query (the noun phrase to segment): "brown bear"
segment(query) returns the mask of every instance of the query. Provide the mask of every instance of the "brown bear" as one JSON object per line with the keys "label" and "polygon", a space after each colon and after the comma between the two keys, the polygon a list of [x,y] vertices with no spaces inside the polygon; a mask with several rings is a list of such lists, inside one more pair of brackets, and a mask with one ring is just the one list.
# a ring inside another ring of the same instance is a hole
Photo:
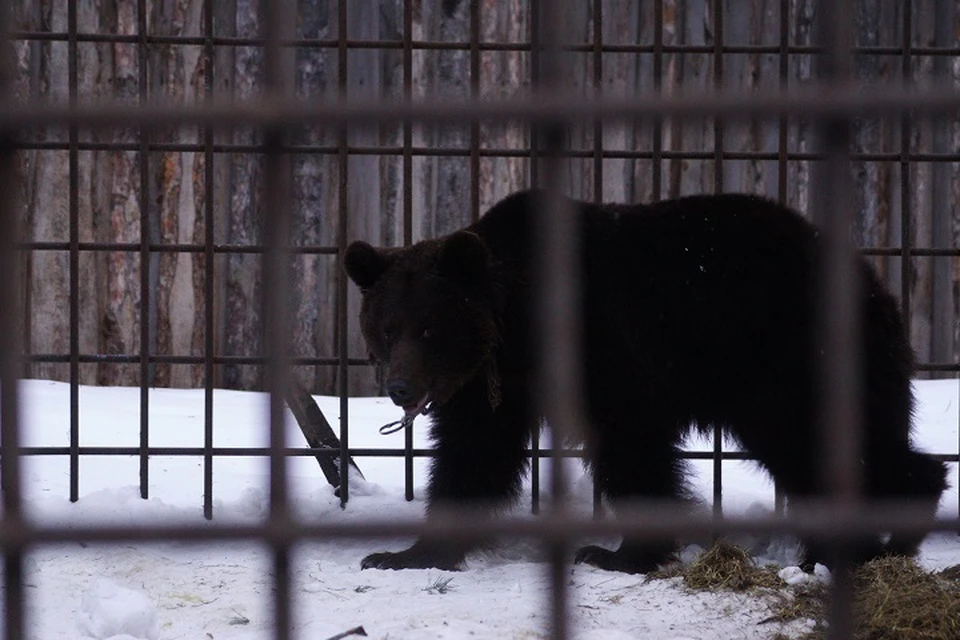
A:
{"label": "brown bear", "polygon": [[[734,194],[686,197],[647,205],[601,205],[574,201],[582,274],[583,378],[590,441],[585,452],[596,484],[614,507],[634,499],[685,499],[686,495],[680,443],[690,428],[708,431],[718,424],[758,460],[790,497],[801,498],[818,494],[817,372],[823,347],[815,328],[818,299],[816,268],[821,243],[816,228],[790,209],[760,197]],[[385,367],[387,393],[409,417],[429,412],[435,449],[428,489],[428,512],[444,505],[495,507],[517,497],[528,461],[527,442],[542,423],[534,400],[535,217],[541,193],[531,190],[508,196],[466,229],[404,248],[380,249],[355,241],[345,253],[345,270],[362,291],[361,328],[373,359]],[[913,358],[896,301],[883,287],[866,261],[860,261],[862,350],[863,483],[869,497],[919,500],[933,511],[946,485],[944,464],[910,448]],[[643,544],[625,539],[616,551],[593,546],[580,549],[575,560],[611,570],[645,573],[670,558],[675,543]],[[371,554],[362,561],[363,568],[461,568],[469,545],[416,543],[404,551]],[[871,541],[863,557],[886,552],[913,553],[923,535]]]}

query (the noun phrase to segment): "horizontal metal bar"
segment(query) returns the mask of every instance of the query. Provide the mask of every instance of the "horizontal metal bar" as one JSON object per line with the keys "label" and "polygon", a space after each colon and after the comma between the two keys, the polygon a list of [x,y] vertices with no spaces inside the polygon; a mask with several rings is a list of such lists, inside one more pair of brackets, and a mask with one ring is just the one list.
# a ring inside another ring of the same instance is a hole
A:
{"label": "horizontal metal bar", "polygon": [[[138,243],[108,243],[84,242],[78,244],[78,251],[138,252],[142,249]],[[149,252],[164,253],[202,253],[206,246],[198,244],[151,244],[148,248]],[[70,242],[35,241],[19,243],[16,247],[21,250],[46,251],[68,251],[71,247]],[[266,250],[262,245],[214,245],[213,252],[223,254],[263,254]],[[910,248],[910,254],[922,257],[948,257],[960,255],[960,248],[921,248]],[[291,246],[288,252],[295,255],[306,254],[336,255],[340,248],[333,246]],[[860,249],[861,254],[875,256],[900,256],[903,249],[896,247],[867,247]]]}
{"label": "horizontal metal bar", "polygon": [[[137,456],[145,453],[150,456],[171,457],[186,457],[203,456],[208,452],[215,457],[269,457],[271,451],[270,447],[213,447],[208,449],[204,447],[157,447],[153,446],[143,449],[137,446],[81,446],[77,450],[81,456]],[[354,457],[399,457],[404,455],[405,449],[399,448],[351,448],[348,453]],[[19,453],[23,456],[55,456],[68,455],[72,450],[66,446],[33,446],[20,448]],[[338,456],[342,452],[338,449],[316,449],[287,447],[280,450],[281,455],[292,457]],[[421,457],[431,457],[435,455],[434,450],[419,448],[414,450],[414,455]],[[568,457],[582,457],[582,453],[572,452]]]}
{"label": "horizontal metal bar", "polygon": [[[140,354],[79,354],[79,362],[85,364],[127,364],[140,362]],[[204,356],[180,355],[148,355],[148,362],[155,363],[189,365],[202,364],[207,361]],[[259,356],[222,355],[211,358],[214,365],[262,365],[266,363],[266,358]],[[333,357],[294,357],[289,359],[289,363],[294,366],[339,365],[340,359]],[[23,361],[29,363],[65,363],[70,361],[69,354],[35,354],[29,353],[23,355]],[[915,369],[919,371],[960,372],[960,363],[920,363],[915,365]],[[368,359],[349,358],[346,363],[351,366],[373,366]]]}
{"label": "horizontal metal bar", "polygon": [[[474,151],[482,158],[528,158],[534,151],[529,148],[501,148],[481,147],[476,150],[468,148],[410,147],[410,154],[415,157],[470,157]],[[598,156],[603,159],[654,159],[653,151],[611,150],[566,149],[558,153],[561,158],[592,159]],[[79,142],[74,145],[79,151],[138,151],[142,146],[133,142],[92,142]],[[747,151],[720,151],[720,160],[779,161],[779,152]],[[285,154],[336,155],[342,150],[338,147],[329,145],[284,145],[278,148]],[[718,157],[714,151],[676,150],[661,150],[658,155],[663,159],[680,160],[714,160]],[[403,146],[360,146],[346,147],[349,155],[404,156]],[[153,143],[145,146],[152,152],[200,152],[208,150],[203,143]],[[899,162],[905,160],[900,152],[850,152],[849,158],[856,161]],[[67,151],[72,147],[69,142],[20,140],[17,145],[19,149],[50,151]],[[212,144],[214,154],[228,154],[243,153],[264,154],[263,146],[254,144]],[[960,162],[960,153],[931,153],[916,152],[908,154],[911,162]],[[787,152],[783,157],[788,161],[816,161],[826,159],[826,154],[811,152]]]}
{"label": "horizontal metal bar", "polygon": [[641,118],[692,118],[717,117],[733,121],[788,115],[815,118],[846,118],[877,113],[932,115],[948,113],[960,108],[960,91],[949,85],[922,88],[901,86],[866,86],[839,81],[783,90],[765,90],[747,94],[725,90],[701,92],[696,95],[664,95],[648,94],[633,98],[572,96],[561,92],[543,91],[516,98],[478,102],[459,99],[419,101],[371,99],[344,99],[320,101],[258,99],[242,102],[215,100],[201,106],[155,105],[139,106],[115,103],[88,103],[75,107],[32,103],[0,106],[0,129],[51,125],[106,128],[133,126],[150,127],[201,125],[220,127],[232,125],[269,126],[294,126],[312,121],[338,124],[381,125],[386,122],[426,121],[466,124],[486,120],[564,123],[599,118],[611,121]]}
{"label": "horizontal metal bar", "polygon": [[[107,242],[103,243],[93,242],[81,242],[76,244],[79,251],[139,252],[143,247],[138,243]],[[166,244],[154,243],[147,245],[148,252],[165,253],[202,253],[207,250],[204,244]],[[267,253],[267,247],[260,245],[231,245],[215,244],[212,248],[214,254],[263,254]],[[54,251],[67,251],[71,249],[70,242],[50,242],[39,241],[19,243],[16,248],[23,250]],[[288,247],[289,254],[305,254],[338,255],[339,247],[331,246],[304,245]]]}
{"label": "horizontal metal bar", "polygon": [[64,527],[32,524],[25,520],[9,518],[0,521],[0,545],[23,547],[68,542],[127,542],[263,540],[271,544],[287,545],[306,540],[329,539],[375,539],[417,535],[423,538],[479,542],[502,536],[533,538],[545,543],[567,542],[587,537],[627,535],[639,541],[675,536],[678,532],[693,537],[742,533],[828,537],[835,541],[883,532],[898,534],[919,531],[960,531],[960,518],[933,518],[928,511],[909,504],[884,504],[875,507],[860,505],[838,507],[828,502],[809,503],[805,509],[791,509],[786,516],[736,517],[715,518],[710,514],[690,514],[688,510],[669,505],[619,509],[617,518],[598,519],[591,516],[578,517],[565,512],[544,514],[532,519],[507,516],[496,518],[479,518],[477,513],[465,510],[432,512],[429,520],[404,520],[393,518],[300,522],[285,514],[279,514],[259,525],[235,524],[139,524],[131,525],[108,523],[98,524],[76,523]]}
{"label": "horizontal metal bar", "polygon": [[[135,446],[81,446],[76,451],[83,456],[133,456],[145,453],[150,456],[181,457],[203,456],[209,451],[213,456],[228,457],[268,457],[271,449],[267,447],[214,447],[209,449],[202,447],[151,447],[143,448]],[[350,457],[402,457],[406,452],[406,448],[348,448]],[[69,455],[73,449],[66,446],[29,446],[18,449],[21,456],[54,456]],[[318,456],[336,457],[342,453],[339,449],[309,449],[288,447],[281,450],[281,454],[289,457]],[[754,455],[746,451],[725,451],[720,451],[720,459],[728,461],[743,461],[756,460]],[[679,457],[689,460],[714,460],[715,451],[679,451]],[[525,456],[546,459],[554,455],[553,449],[524,450]],[[410,451],[414,457],[432,458],[437,454],[433,448],[415,448]],[[587,455],[581,450],[565,450],[556,452],[557,456],[565,458],[583,458]],[[927,454],[936,459],[945,462],[960,462],[960,454]]]}
{"label": "horizontal metal bar", "polygon": [[[133,44],[137,43],[194,46],[203,45],[245,47],[266,47],[264,38],[248,37],[225,37],[185,36],[120,34],[78,33],[75,40],[79,43]],[[595,43],[565,44],[558,49],[566,52],[595,54],[598,50],[601,54],[631,53],[636,54],[654,54],[654,45]],[[470,51],[473,43],[461,41],[445,41],[411,40],[410,45],[411,50]],[[780,54],[784,51],[779,45],[725,44],[718,48],[721,54]],[[67,42],[69,37],[67,32],[17,31],[9,36],[14,41]],[[533,46],[528,42],[495,42],[482,40],[475,44],[479,52],[530,52]],[[403,40],[346,40],[346,48],[354,49],[402,50],[406,46]],[[336,49],[341,45],[338,39],[288,38],[280,42],[283,47]],[[677,44],[663,44],[660,49],[663,53],[682,54],[714,54],[718,50],[712,45]],[[862,46],[852,48],[851,52],[856,55],[901,56],[905,50],[900,46]],[[927,56],[960,56],[960,47],[917,46],[909,48],[912,55]],[[818,55],[827,53],[825,48],[812,45],[788,45],[785,52],[789,55]]]}
{"label": "horizontal metal bar", "polygon": [[[960,248],[954,248],[950,249],[942,248],[912,248],[908,249],[911,256],[926,257],[943,257],[960,256]],[[868,247],[859,250],[862,254],[870,256],[901,256],[904,249],[896,247]]]}
{"label": "horizontal metal bar", "polygon": [[[136,354],[78,354],[80,364],[140,364],[141,355]],[[190,365],[204,364],[208,359],[200,355],[147,355],[147,363]],[[261,356],[221,355],[210,358],[215,365],[265,365],[268,358]],[[288,359],[288,363],[293,366],[339,365],[340,359],[333,357],[296,357]],[[23,362],[44,363],[63,363],[70,362],[70,356],[66,354],[24,354]],[[349,358],[346,363],[351,366],[373,366],[368,359]]]}

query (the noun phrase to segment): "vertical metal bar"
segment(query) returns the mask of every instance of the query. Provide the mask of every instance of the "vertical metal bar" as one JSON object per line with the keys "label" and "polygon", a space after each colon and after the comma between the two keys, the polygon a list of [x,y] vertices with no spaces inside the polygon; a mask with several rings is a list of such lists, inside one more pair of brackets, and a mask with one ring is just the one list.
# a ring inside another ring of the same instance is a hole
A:
{"label": "vertical metal bar", "polygon": [[[834,118],[818,123],[827,157],[820,168],[821,174],[814,197],[814,212],[820,222],[823,253],[819,265],[820,307],[817,311],[817,330],[823,355],[818,373],[821,384],[819,388],[819,426],[824,456],[821,468],[823,487],[838,508],[852,507],[858,503],[861,480],[861,467],[857,462],[861,448],[860,435],[859,322],[859,288],[856,255],[849,241],[849,229],[852,218],[851,178],[848,158],[850,139],[850,122],[848,118]],[[852,77],[853,13],[850,0],[837,0],[819,7],[819,33],[827,54],[822,60],[821,79],[836,86]],[[847,544],[840,542],[830,547],[835,551],[833,563],[835,569],[827,637],[839,639],[853,637],[853,588]]]}
{"label": "vertical metal bar", "polygon": [[[412,228],[413,224],[412,205],[412,123],[404,120],[403,127],[403,240],[404,247],[412,244]],[[412,77],[413,55],[412,41],[413,33],[412,5],[411,0],[404,0],[403,66],[403,88],[404,100],[409,103],[412,99]],[[404,475],[405,497],[408,502],[414,500],[414,462],[413,449],[414,441],[412,424],[408,424],[404,430]]]}
{"label": "vertical metal bar", "polygon": [[[592,52],[594,97],[597,101],[603,99],[603,37],[602,0],[593,0],[592,8],[593,38],[593,47]],[[595,203],[602,203],[604,197],[603,188],[604,180],[603,163],[604,131],[602,119],[596,117],[594,121],[593,170],[593,198]],[[602,511],[602,492],[599,484],[594,480],[592,501],[594,516],[599,516]]]}
{"label": "vertical metal bar", "polygon": [[[899,161],[900,173],[901,209],[901,302],[903,319],[907,336],[911,336],[911,296],[913,229],[912,218],[911,150],[912,125],[910,112],[904,112],[901,117],[901,133]],[[912,0],[903,0],[902,5],[902,49],[901,66],[903,87],[912,84],[912,34],[913,30],[912,17]]]}
{"label": "vertical metal bar", "polygon": [[[653,53],[653,75],[654,93],[659,96],[662,92],[663,63],[664,49],[663,37],[664,21],[664,0],[654,0]],[[656,201],[662,198],[662,132],[663,120],[661,116],[656,116],[653,121],[652,132],[652,169],[651,173],[652,189],[652,199]]]}
{"label": "vertical metal bar", "polygon": [[[147,130],[141,126],[138,136],[139,140],[140,232],[140,334],[139,338],[140,402],[140,432],[139,481],[141,498],[146,499],[149,494],[149,445],[150,321],[153,295],[150,285],[150,227],[149,135]],[[147,69],[148,65],[147,16],[146,0],[138,0],[138,100],[141,108],[148,105]]]}
{"label": "vertical metal bar", "polygon": [[[955,258],[932,257],[932,336],[931,355],[938,360],[948,353],[956,353],[954,335],[958,320],[954,316],[951,281]],[[940,161],[932,165],[932,185],[933,195],[932,210],[930,214],[932,242],[933,248],[951,248],[952,228],[957,213],[951,214],[951,207],[957,206],[950,196],[952,191],[950,166]],[[935,47],[946,47],[956,42],[955,29],[957,22],[956,2],[952,0],[935,0],[933,10],[937,16],[933,37]],[[932,119],[932,152],[949,153],[952,149],[952,119],[944,114],[939,114]],[[951,82],[952,59],[941,51],[933,56],[933,82],[938,84]],[[960,508],[960,495],[958,495],[958,508]],[[958,446],[960,446],[960,434],[958,434]]]}
{"label": "vertical metal bar", "polygon": [[[481,27],[480,0],[470,0],[470,100],[475,103],[479,102],[481,93],[481,56],[480,51]],[[470,124],[470,222],[476,222],[480,216],[480,129],[479,120],[473,120]]]}
{"label": "vertical metal bar", "polygon": [[[69,339],[70,361],[69,365],[70,395],[70,499],[73,503],[79,499],[79,299],[79,190],[78,131],[75,125],[69,127],[69,245],[69,299]],[[70,2],[68,6],[68,98],[71,109],[78,105],[78,47],[77,10],[76,3]]]}
{"label": "vertical metal bar", "polygon": [[[541,15],[540,0],[530,0],[528,7],[529,13],[529,38],[531,47],[530,60],[531,85],[535,90],[539,89],[541,81],[541,46],[540,27]],[[531,488],[532,494],[531,509],[533,514],[539,514],[541,507],[540,465],[542,455],[541,446],[541,434],[538,426],[531,435],[531,475],[532,479]],[[536,188],[540,187],[540,175],[539,168],[541,151],[539,126],[535,121],[529,124],[530,146],[529,173],[529,183],[531,187]],[[553,437],[551,448],[555,451],[560,448],[560,443]]]}
{"label": "vertical metal bar", "polygon": [[[21,281],[13,275],[19,273],[18,257],[16,246],[19,239],[19,214],[14,135],[11,130],[0,130],[0,191],[4,196],[0,201],[0,275],[0,307],[5,311],[0,316],[0,463],[0,484],[2,488],[3,524],[7,527],[22,523],[22,511],[19,406],[18,386],[22,364],[21,359],[20,328],[21,316],[19,290]],[[5,638],[23,638],[27,627],[24,576],[25,549],[21,546],[9,544],[3,548],[3,630]],[[7,51],[10,10],[9,6],[0,7],[0,50]],[[10,90],[0,68],[0,98]]]}
{"label": "vertical metal bar", "polygon": [[[722,0],[717,0],[711,5],[713,12],[713,82],[715,91],[721,91],[723,87],[723,20],[724,4]],[[713,513],[715,517],[722,517],[723,511],[722,501],[723,489],[722,465],[723,459],[723,430],[720,424],[715,424],[713,430],[713,458],[712,462],[713,488]],[[723,189],[723,162],[724,128],[722,120],[714,115],[714,193],[721,193]]]}
{"label": "vertical metal bar", "polygon": [[[595,100],[601,100],[603,96],[603,37],[602,4],[601,0],[593,0],[592,7],[593,42],[592,53],[592,68],[594,96]],[[593,198],[595,203],[601,203],[604,197],[603,190],[604,177],[603,168],[603,144],[604,129],[602,119],[596,118],[594,122],[593,167]]]}
{"label": "vertical metal bar", "polygon": [[[531,0],[528,7],[529,13],[529,36],[531,48],[530,66],[531,74],[531,84],[535,90],[541,86],[541,42],[540,25],[541,17],[540,0]],[[540,512],[540,464],[541,454],[539,429],[535,429],[531,439],[532,511],[535,515]],[[536,188],[540,186],[540,178],[541,146],[539,126],[534,121],[530,126],[530,138],[529,181],[531,187]],[[551,448],[555,451],[561,447],[559,443],[553,442]]]}
{"label": "vertical metal bar", "polygon": [[[339,302],[337,323],[338,329],[338,366],[340,413],[340,461],[349,461],[349,383],[348,358],[349,354],[347,301],[348,285],[345,271],[341,268],[338,273],[337,288],[337,298]],[[348,141],[346,125],[340,125],[338,131],[338,249],[341,265],[347,248],[348,224]],[[337,37],[338,67],[338,98],[343,101],[347,96],[347,71],[348,67],[347,32],[347,0],[339,0],[337,19],[338,28]],[[345,473],[341,473],[340,497],[341,507],[345,507],[349,499],[349,467]]]}
{"label": "vertical metal bar", "polygon": [[[214,168],[214,127],[209,125],[204,129],[204,214],[205,218],[204,253],[204,448],[203,463],[203,510],[205,519],[213,519],[213,394],[215,374],[213,360],[215,353],[214,335],[215,331],[214,318],[215,295],[214,286],[215,255],[214,250],[215,237],[214,192],[215,177]],[[214,98],[214,73],[215,65],[213,0],[205,0],[203,9],[204,15],[205,98],[209,102]]]}
{"label": "vertical metal bar", "polygon": [[[541,75],[541,37],[539,24],[541,16],[541,0],[529,0],[529,26],[531,51],[530,58],[531,86],[535,88],[540,87]],[[535,123],[530,124],[530,157],[529,166],[530,186],[537,189],[540,185],[539,165],[540,159],[540,133]]]}
{"label": "vertical metal bar", "polygon": [[[785,93],[789,85],[789,56],[790,0],[780,0],[779,33],[779,87],[781,92]],[[789,118],[783,113],[778,119],[778,166],[777,178],[778,200],[781,204],[787,204],[788,152]]]}
{"label": "vertical metal bar", "polygon": [[[723,0],[716,0],[711,6],[713,13],[713,50],[712,54],[713,62],[713,83],[715,91],[722,91],[724,78],[723,54],[724,38],[724,25],[723,16],[725,7]],[[724,122],[719,116],[714,116],[714,143],[713,147],[714,165],[714,193],[721,193],[724,189],[723,180],[724,176],[723,169]]]}
{"label": "vertical metal bar", "polygon": [[[790,0],[781,0],[779,10],[779,88],[781,93],[785,93],[789,85],[789,54]],[[778,145],[777,180],[778,202],[787,205],[788,151],[789,119],[785,114],[781,114],[778,119]],[[785,497],[781,486],[775,482],[774,492],[775,513],[781,516],[784,512]]]}
{"label": "vertical metal bar", "polygon": [[541,491],[540,482],[540,459],[541,455],[540,442],[540,426],[538,423],[531,434],[531,512],[535,515],[540,513],[540,495]]}
{"label": "vertical metal bar", "polygon": [[[271,123],[264,132],[263,148],[265,164],[263,201],[271,204],[270,216],[266,216],[264,229],[266,250],[263,267],[264,292],[263,311],[267,346],[265,379],[270,393],[271,516],[287,517],[287,490],[285,472],[286,460],[282,451],[285,445],[284,432],[283,392],[289,373],[287,366],[288,346],[283,334],[289,318],[287,289],[289,266],[289,207],[283,205],[290,197],[286,188],[289,177],[283,166],[283,140],[285,132],[282,123]],[[266,42],[265,61],[265,82],[267,97],[279,101],[284,95],[284,77],[283,52],[281,43],[285,4],[264,0],[259,9]]]}
{"label": "vertical metal bar", "polygon": [[[566,122],[537,122],[541,128],[544,147],[543,177],[549,188],[539,202],[535,216],[535,234],[540,240],[536,249],[534,278],[537,285],[537,325],[540,330],[541,342],[538,346],[537,371],[538,398],[552,432],[551,492],[553,513],[566,515],[568,486],[563,457],[563,443],[577,438],[585,424],[582,400],[581,362],[580,265],[576,210],[559,190]],[[562,25],[570,7],[565,3],[538,3],[535,14],[538,45],[544,51],[539,60],[540,82],[534,85],[534,91],[559,91],[562,87],[561,56],[564,34]],[[551,623],[550,634],[552,638],[564,640],[570,633],[567,563],[568,541],[559,541],[550,545]]]}
{"label": "vertical metal bar", "polygon": [[[858,420],[858,397],[857,336],[856,279],[857,273],[854,255],[848,239],[849,222],[852,218],[852,200],[849,196],[850,190],[844,187],[849,180],[849,166],[846,160],[849,149],[849,121],[844,118],[820,123],[827,157],[817,191],[815,212],[823,228],[824,246],[821,280],[823,291],[821,321],[818,327],[824,340],[825,359],[822,364],[824,371],[822,421],[829,432],[831,446],[826,448],[825,463],[827,486],[839,501],[851,502],[857,499],[859,491],[859,465],[855,464],[859,449],[855,426]],[[825,79],[840,83],[851,76],[850,48],[852,40],[850,0],[839,0],[824,9],[821,18],[821,29],[827,49],[823,75]]]}
{"label": "vertical metal bar", "polygon": [[[270,522],[284,526],[293,526],[289,505],[285,449],[285,393],[289,386],[289,304],[288,287],[290,268],[290,168],[283,151],[286,130],[282,122],[276,122],[265,128],[263,141],[265,157],[263,202],[270,203],[271,210],[264,227],[266,251],[263,262],[263,316],[266,338],[266,378],[269,391],[270,453]],[[264,70],[265,91],[268,99],[279,101],[288,93],[288,69],[282,39],[292,17],[288,2],[263,0],[259,7],[259,16],[266,42]],[[288,640],[293,626],[288,544],[274,539],[272,545],[274,580],[274,639]]]}

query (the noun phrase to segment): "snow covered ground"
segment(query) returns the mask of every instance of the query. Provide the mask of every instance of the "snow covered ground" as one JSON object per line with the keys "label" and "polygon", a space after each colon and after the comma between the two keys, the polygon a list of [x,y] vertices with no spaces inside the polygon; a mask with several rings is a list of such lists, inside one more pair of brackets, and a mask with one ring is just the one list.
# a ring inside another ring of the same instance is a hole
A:
{"label": "snow covered ground", "polygon": [[[256,543],[79,545],[74,543],[35,549],[27,559],[28,623],[32,638],[49,640],[72,638],[246,640],[271,638],[270,553]],[[468,571],[359,571],[360,558],[372,551],[402,548],[409,540],[337,541],[301,545],[293,558],[295,637],[320,640],[362,625],[371,638],[546,638],[549,621],[547,567],[536,545],[512,543],[470,556]],[[769,613],[762,602],[749,596],[725,593],[688,593],[674,581],[654,581],[577,566],[570,568],[571,608],[577,638],[737,639],[768,638],[778,632],[798,632],[803,625],[758,624]],[[65,524],[99,522],[148,523],[178,521],[207,526],[202,516],[202,461],[191,457],[152,457],[150,464],[150,500],[139,499],[136,457],[84,457],[80,463],[80,502],[68,502],[68,460],[61,456],[37,456],[24,459],[24,497],[27,514],[41,522]],[[358,458],[367,481],[352,484],[351,503],[343,511],[312,457],[290,459],[291,501],[303,519],[360,521],[371,516],[422,514],[423,502],[403,500],[401,459]],[[125,388],[82,388],[80,399],[81,445],[134,446],[139,442],[139,390]],[[215,521],[254,522],[266,516],[269,475],[266,459],[218,458],[214,464]],[[23,445],[68,445],[69,387],[59,383],[26,380],[21,383]],[[155,390],[150,395],[150,439],[153,446],[202,446],[203,392],[191,390]],[[267,446],[266,395],[218,390],[215,394],[215,447]],[[917,442],[928,451],[957,452],[959,384],[952,381],[918,382]],[[729,462],[724,465],[724,505],[728,514],[772,510],[773,485],[749,463]],[[399,448],[403,435],[379,436],[377,427],[397,418],[397,410],[384,399],[351,400],[351,446]],[[960,564],[960,539],[954,534],[932,535],[922,547],[921,561],[930,568]],[[789,564],[796,547],[788,541],[747,541],[765,558]],[[951,489],[940,506],[942,515],[957,516],[957,468],[951,465]],[[705,498],[711,495],[709,463],[696,463],[696,488]],[[588,505],[591,488],[577,466],[572,466],[576,499]],[[318,398],[325,415],[336,426],[339,400]],[[288,442],[299,447],[303,439],[290,416]],[[417,420],[416,446],[426,446],[424,418]],[[425,463],[416,464],[417,495],[422,497]]]}

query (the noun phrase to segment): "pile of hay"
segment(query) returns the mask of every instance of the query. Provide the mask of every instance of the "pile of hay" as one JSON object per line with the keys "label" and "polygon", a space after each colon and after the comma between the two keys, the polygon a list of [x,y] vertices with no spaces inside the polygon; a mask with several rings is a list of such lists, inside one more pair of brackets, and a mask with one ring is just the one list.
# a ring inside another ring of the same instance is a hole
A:
{"label": "pile of hay", "polygon": [[960,637],[960,582],[954,576],[960,574],[955,567],[939,573],[926,572],[911,559],[899,557],[886,557],[867,563],[856,572],[856,588],[854,614],[856,637],[866,640],[906,640],[922,638],[932,640],[955,640]]}
{"label": "pile of hay", "polygon": [[[867,563],[858,569],[855,575],[854,629],[856,640],[960,640],[960,565],[940,572],[927,572],[909,558],[884,557]],[[688,566],[676,565],[649,577],[654,578],[681,577],[688,588],[696,590],[714,590],[755,591],[758,597],[769,599],[773,615],[763,622],[788,622],[796,620],[811,620],[814,628],[802,636],[802,640],[820,640],[826,637],[829,588],[820,583],[813,582],[790,588],[777,576],[777,567],[758,567],[746,551],[722,539]],[[773,638],[786,640],[788,636],[777,634]]]}
{"label": "pile of hay", "polygon": [[684,584],[693,590],[703,590],[726,589],[736,591],[745,591],[755,588],[781,588],[785,583],[778,577],[776,566],[758,567],[748,552],[728,541],[720,539],[709,549],[700,554],[694,562],[689,565],[672,565],[661,571],[650,574],[650,578],[682,577]]}

